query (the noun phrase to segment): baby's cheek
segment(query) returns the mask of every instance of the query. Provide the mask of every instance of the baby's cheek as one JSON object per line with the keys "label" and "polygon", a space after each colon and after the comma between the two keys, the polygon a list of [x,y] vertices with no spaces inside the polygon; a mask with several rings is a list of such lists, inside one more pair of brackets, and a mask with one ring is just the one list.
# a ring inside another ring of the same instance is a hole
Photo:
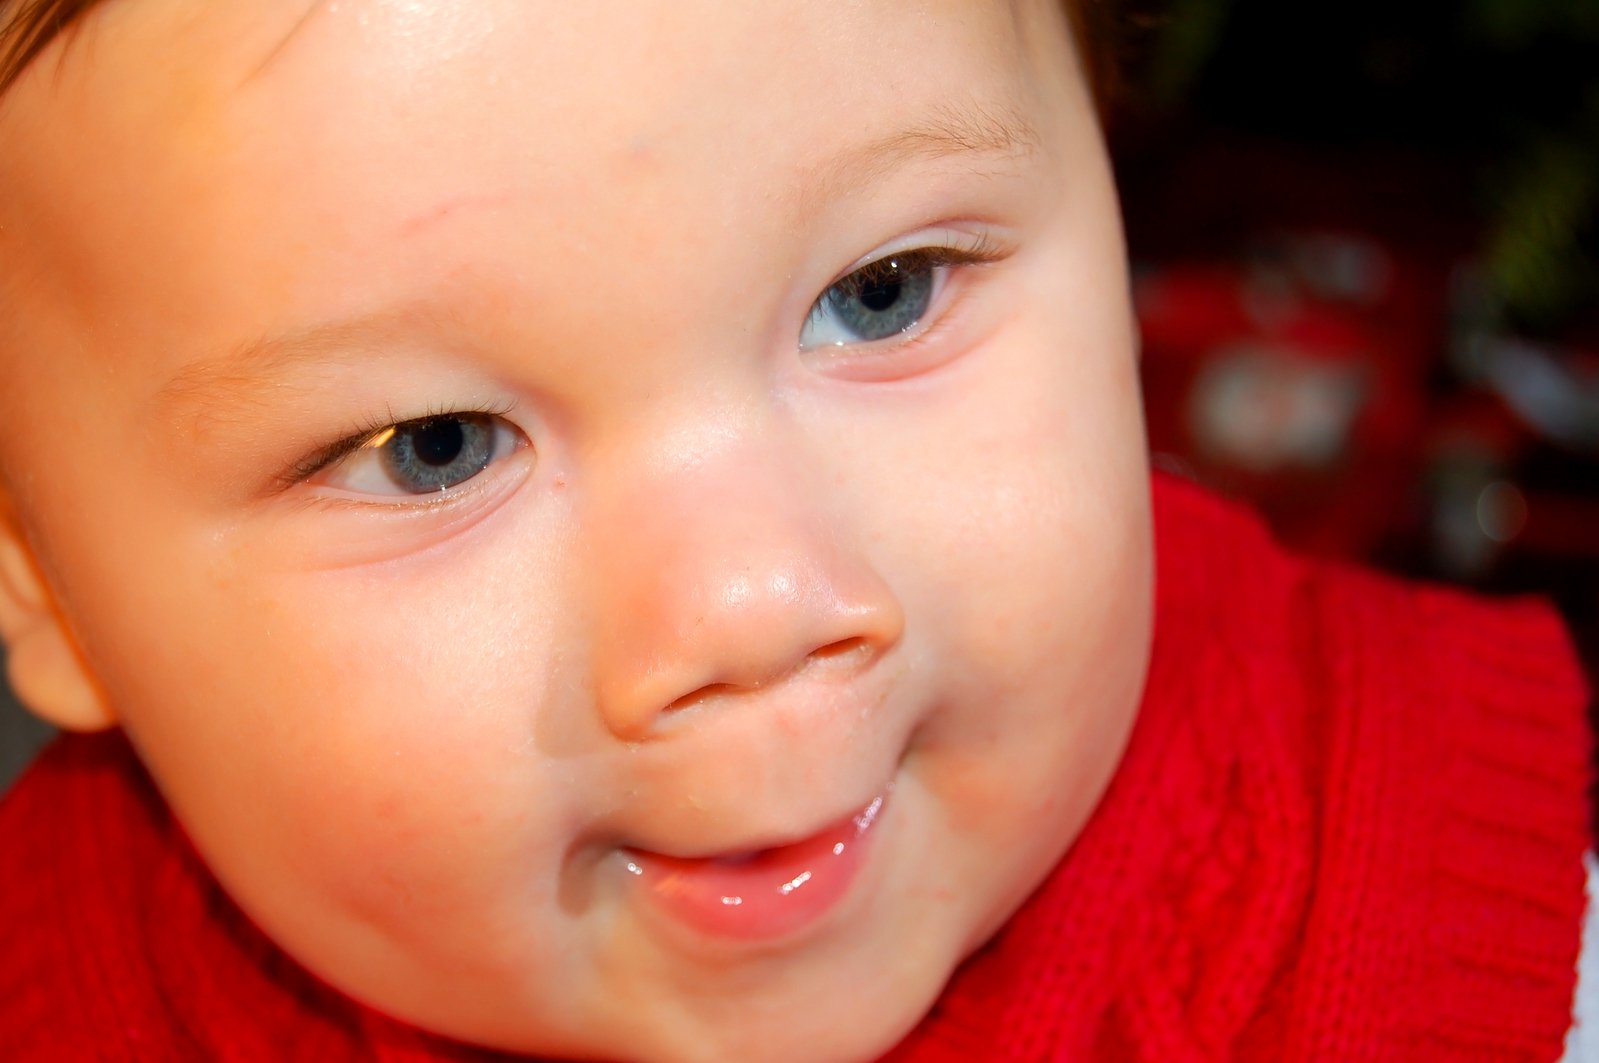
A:
{"label": "baby's cheek", "polygon": [[280,855],[287,864],[305,869],[308,887],[348,918],[382,928],[398,937],[420,937],[424,927],[431,933],[442,924],[460,923],[464,911],[483,911],[490,894],[509,877],[519,874],[530,888],[536,872],[516,859],[519,847],[508,831],[493,829],[492,824],[504,817],[484,801],[490,786],[474,785],[470,766],[396,767],[403,757],[374,770],[359,766],[342,777],[304,787],[293,798],[298,830],[285,836],[288,850]]}
{"label": "baby's cheek", "polygon": [[276,902],[259,883],[281,883],[301,907],[326,907],[344,922],[370,926],[426,952],[444,925],[470,946],[483,934],[467,916],[491,910],[497,893],[554,889],[550,867],[560,805],[545,794],[530,733],[544,693],[535,659],[495,651],[496,634],[523,643],[528,633],[487,621],[470,607],[452,613],[448,586],[426,594],[417,583],[395,580],[387,587],[332,587],[320,579],[273,581],[270,594],[236,596],[249,607],[212,618],[210,651],[199,653],[192,678],[201,698],[182,719],[158,721],[165,731],[152,752],[173,778],[179,811],[196,820],[197,838],[227,878],[264,907]]}
{"label": "baby's cheek", "polygon": [[[246,889],[287,874],[302,903],[283,907],[281,937],[311,963],[344,963],[347,947],[322,960],[323,942],[300,937],[320,925],[342,938],[358,927],[412,965],[460,972],[518,966],[512,956],[531,936],[514,932],[517,920],[554,909],[562,850],[559,824],[551,813],[560,804],[539,793],[535,772],[485,754],[481,743],[431,727],[394,727],[380,744],[365,736],[329,736],[304,760],[303,769],[274,779],[284,800],[284,820],[273,850],[258,855],[268,866]],[[257,893],[260,905],[278,904],[278,898]],[[305,911],[313,914],[312,922],[298,923]]]}
{"label": "baby's cheek", "polygon": [[371,640],[313,663],[300,658],[306,685],[297,696],[317,698],[322,710],[303,719],[295,766],[282,765],[297,785],[295,798],[312,824],[330,813],[344,819],[343,828],[323,827],[331,837],[349,836],[377,856],[410,852],[434,838],[459,839],[492,832],[492,820],[521,816],[539,781],[526,761],[531,749],[526,737],[540,698],[537,687],[508,681],[502,690],[457,667],[442,653],[417,655],[414,648]]}
{"label": "baby's cheek", "polygon": [[951,671],[951,703],[983,707],[981,711],[952,712],[933,719],[923,771],[933,774],[952,828],[990,855],[1009,855],[1058,845],[1081,826],[1114,768],[1136,708],[1148,646],[1150,576],[1147,520],[1142,481],[1105,473],[1102,478],[1025,448],[1026,431],[1009,440],[993,439],[990,489],[980,509],[983,518],[951,526],[945,556],[965,558],[965,568],[945,573],[946,584],[934,597],[942,602],[943,634],[962,665]]}

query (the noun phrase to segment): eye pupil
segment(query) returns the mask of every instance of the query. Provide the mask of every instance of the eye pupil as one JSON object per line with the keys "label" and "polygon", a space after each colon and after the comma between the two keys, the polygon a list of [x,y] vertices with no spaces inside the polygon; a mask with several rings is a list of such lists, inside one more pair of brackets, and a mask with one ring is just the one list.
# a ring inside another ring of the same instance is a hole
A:
{"label": "eye pupil", "polygon": [[880,313],[890,309],[900,297],[903,285],[896,279],[885,282],[879,282],[863,288],[858,297],[869,310]]}
{"label": "eye pupil", "polygon": [[438,418],[420,423],[411,430],[411,446],[417,459],[427,465],[437,467],[447,466],[459,457],[465,444],[465,435],[462,421],[457,418]]}

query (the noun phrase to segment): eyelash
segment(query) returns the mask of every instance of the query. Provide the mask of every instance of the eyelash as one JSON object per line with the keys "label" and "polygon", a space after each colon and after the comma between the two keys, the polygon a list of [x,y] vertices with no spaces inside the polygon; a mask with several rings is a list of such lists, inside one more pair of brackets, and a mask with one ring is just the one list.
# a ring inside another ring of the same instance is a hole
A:
{"label": "eyelash", "polygon": [[973,235],[967,242],[921,246],[911,245],[904,248],[879,253],[865,262],[849,269],[830,282],[815,302],[818,302],[837,286],[858,277],[863,285],[879,283],[892,277],[887,263],[897,259],[913,259],[921,268],[940,269],[973,266],[991,265],[1007,257],[1008,251],[999,245],[989,233]]}
{"label": "eyelash", "polygon": [[361,448],[381,433],[437,418],[477,416],[503,418],[514,408],[510,403],[490,403],[463,407],[430,407],[420,415],[404,418],[396,417],[391,409],[383,416],[365,420],[353,431],[296,463],[277,478],[281,488],[286,489],[307,481]]}
{"label": "eyelash", "polygon": [[860,276],[864,284],[875,284],[892,277],[886,265],[892,260],[910,258],[919,266],[932,269],[992,263],[1000,257],[1000,250],[984,237],[970,246],[936,245],[917,247],[882,255],[850,271],[833,283],[828,288]]}

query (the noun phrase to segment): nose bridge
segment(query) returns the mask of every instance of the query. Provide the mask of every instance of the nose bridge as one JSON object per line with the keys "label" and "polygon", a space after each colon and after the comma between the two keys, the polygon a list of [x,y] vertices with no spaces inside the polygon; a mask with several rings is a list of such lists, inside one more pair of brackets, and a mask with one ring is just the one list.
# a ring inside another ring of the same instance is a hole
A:
{"label": "nose bridge", "polygon": [[704,438],[682,441],[670,458],[657,458],[611,485],[596,517],[590,555],[594,690],[599,713],[612,732],[629,740],[642,739],[667,712],[708,691],[733,695],[758,690],[793,674],[811,661],[849,648],[871,657],[898,639],[903,620],[891,591],[865,557],[851,547],[797,453],[768,425],[723,426]]}

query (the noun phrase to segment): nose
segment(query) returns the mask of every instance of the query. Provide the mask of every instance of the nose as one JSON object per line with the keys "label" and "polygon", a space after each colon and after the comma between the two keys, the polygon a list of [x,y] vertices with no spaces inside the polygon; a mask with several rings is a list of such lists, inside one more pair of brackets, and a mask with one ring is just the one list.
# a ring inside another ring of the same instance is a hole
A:
{"label": "nose", "polygon": [[597,709],[609,731],[628,742],[646,739],[674,710],[711,700],[724,704],[783,682],[817,665],[847,673],[868,665],[901,638],[904,612],[889,586],[852,542],[843,519],[780,460],[731,455],[648,476],[619,500],[621,504],[591,543],[594,615],[593,669]]}

